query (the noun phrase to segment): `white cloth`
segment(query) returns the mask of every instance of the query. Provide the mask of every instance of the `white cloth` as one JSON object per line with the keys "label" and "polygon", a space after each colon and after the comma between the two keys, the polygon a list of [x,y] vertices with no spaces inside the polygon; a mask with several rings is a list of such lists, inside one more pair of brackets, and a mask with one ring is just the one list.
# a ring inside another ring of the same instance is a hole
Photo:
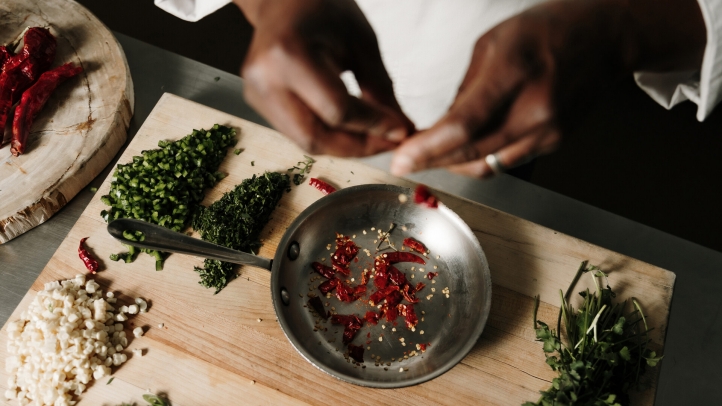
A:
{"label": "white cloth", "polygon": [[707,40],[701,68],[697,71],[676,72],[663,74],[657,73],[639,72],[635,73],[635,80],[642,89],[657,102],[668,109],[685,100],[689,100],[698,105],[697,118],[701,122],[707,117],[722,98],[722,0],[698,0],[706,26]]}
{"label": "white cloth", "polygon": [[177,17],[190,22],[195,22],[210,14],[211,14],[231,2],[231,0],[154,0],[154,4],[165,11]]}
{"label": "white cloth", "polygon": [[[441,117],[452,103],[470,61],[472,49],[478,37],[503,20],[545,0],[356,0],[376,33],[382,57],[394,85],[394,89],[402,109],[421,130],[431,125]],[[657,102],[668,109],[687,99],[698,105],[697,118],[702,122],[722,98],[722,0],[698,0],[706,24],[707,40],[702,66],[699,71],[664,73],[637,72],[634,76],[639,86]],[[155,4],[170,13],[188,21],[196,21],[229,3],[229,0],[155,0]],[[342,77],[352,92],[354,85],[347,74]]]}

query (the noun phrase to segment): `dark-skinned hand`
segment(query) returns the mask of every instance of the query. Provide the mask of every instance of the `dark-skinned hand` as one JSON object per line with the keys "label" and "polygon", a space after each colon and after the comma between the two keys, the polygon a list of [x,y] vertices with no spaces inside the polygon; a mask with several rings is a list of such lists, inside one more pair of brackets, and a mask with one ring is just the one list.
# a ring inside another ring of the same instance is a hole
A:
{"label": "dark-skinned hand", "polygon": [[705,26],[696,0],[560,0],[541,4],[501,23],[481,37],[475,45],[471,62],[454,102],[446,114],[432,127],[405,140],[394,153],[391,168],[393,175],[403,175],[426,168],[445,167],[454,172],[475,177],[488,177],[494,173],[484,158],[492,153],[504,167],[510,168],[558,148],[564,130],[594,97],[595,92],[624,76],[638,70],[647,70],[660,72],[700,67],[705,45]]}
{"label": "dark-skinned hand", "polygon": [[[342,156],[365,156],[394,148],[413,131],[413,125],[403,113],[394,95],[391,81],[382,63],[375,35],[363,14],[353,0],[235,0],[255,28],[250,47],[241,72],[245,80],[245,96],[250,105],[259,111],[275,128],[289,137],[309,153]],[[346,70],[353,71],[362,93],[359,98],[349,95],[339,75]]]}

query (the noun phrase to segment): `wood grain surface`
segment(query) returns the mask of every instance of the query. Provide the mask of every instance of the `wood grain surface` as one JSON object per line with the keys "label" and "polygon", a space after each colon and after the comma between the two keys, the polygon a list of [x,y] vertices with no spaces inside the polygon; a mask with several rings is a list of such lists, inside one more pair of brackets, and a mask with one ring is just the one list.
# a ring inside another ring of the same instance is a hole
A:
{"label": "wood grain surface", "polygon": [[[80,238],[89,237],[88,246],[102,261],[97,281],[120,296],[119,303],[143,296],[152,304],[148,313],[135,316],[125,323],[129,333],[133,326],[147,326],[146,335],[132,340],[129,347],[146,349],[144,357],[129,355],[129,362],[114,370],[113,384],[106,385],[107,378],[90,386],[80,404],[110,405],[139,400],[143,392],[166,393],[175,405],[246,404],[397,404],[402,405],[437,404],[490,404],[511,405],[538,399],[538,391],[548,387],[554,374],[546,364],[540,342],[536,342],[532,322],[533,295],[541,294],[540,319],[553,323],[556,319],[559,289],[566,289],[582,260],[587,259],[610,272],[609,281],[621,297],[637,296],[655,329],[651,338],[656,349],[662,350],[675,277],[670,272],[464,199],[437,192],[439,199],[461,216],[475,233],[488,257],[493,280],[493,302],[488,324],[476,345],[462,362],[438,378],[414,387],[390,390],[364,388],[336,380],[305,361],[289,344],[275,318],[270,292],[270,272],[242,266],[239,277],[217,295],[198,285],[198,276],[191,268],[203,259],[171,254],[163,271],[155,272],[153,259],[143,254],[132,265],[108,261],[108,254],[124,250],[107,233],[99,213],[104,207],[98,198],[109,190],[108,178],[9,320],[16,319],[45,282],[72,277],[85,270],[76,253]],[[302,158],[302,151],[275,131],[167,94],[159,102],[119,161],[124,164],[143,150],[155,148],[159,139],[176,140],[198,128],[208,128],[216,123],[238,127],[240,155],[229,153],[220,169],[230,175],[206,195],[205,205],[215,200],[244,179],[264,171],[284,171]],[[340,187],[368,183],[413,184],[355,161],[319,156],[311,174]],[[318,191],[304,183],[285,195],[262,236],[264,243],[259,254],[271,258],[288,224],[306,207],[322,196]],[[653,405],[657,369],[647,375],[652,387],[635,395],[635,404]],[[0,360],[6,358],[6,326],[0,333]],[[7,378],[0,368],[0,393],[4,392]],[[583,280],[578,289],[589,285]]]}
{"label": "wood grain surface", "polygon": [[115,155],[126,140],[128,127],[133,109],[133,89],[128,66],[121,48],[110,31],[84,7],[71,0],[3,0],[0,4],[0,44],[11,42],[28,26],[48,26],[57,39],[57,55],[53,67],[69,62],[83,66],[84,72],[62,84],[53,94],[33,124],[25,154],[18,157],[12,156],[8,145],[0,149],[0,243],[6,242],[47,220],[58,211],[97,175]]}

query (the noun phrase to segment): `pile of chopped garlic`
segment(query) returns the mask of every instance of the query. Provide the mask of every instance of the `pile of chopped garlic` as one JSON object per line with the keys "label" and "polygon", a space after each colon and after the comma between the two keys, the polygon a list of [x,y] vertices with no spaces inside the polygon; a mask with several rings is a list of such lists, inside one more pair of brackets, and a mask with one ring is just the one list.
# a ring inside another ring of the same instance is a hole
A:
{"label": "pile of chopped garlic", "polygon": [[[74,279],[46,283],[43,291],[38,293],[26,311],[21,314],[20,319],[8,324],[8,357],[6,361],[6,371],[10,376],[5,397],[10,400],[18,400],[20,405],[32,404],[41,405],[74,405],[73,395],[80,395],[92,379],[100,379],[111,374],[110,366],[120,366],[128,357],[123,351],[129,345],[122,322],[128,319],[122,308],[117,311],[112,305],[117,301],[112,292],[108,292],[105,300],[99,285],[93,280],[86,281],[84,275],[77,275]],[[135,299],[142,313],[147,307],[147,303],[141,299]]]}

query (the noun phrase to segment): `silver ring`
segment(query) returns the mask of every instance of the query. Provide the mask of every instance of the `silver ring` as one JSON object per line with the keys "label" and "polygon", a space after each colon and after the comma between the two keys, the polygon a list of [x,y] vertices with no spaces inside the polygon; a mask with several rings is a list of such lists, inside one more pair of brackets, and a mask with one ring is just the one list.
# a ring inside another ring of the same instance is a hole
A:
{"label": "silver ring", "polygon": [[491,169],[494,174],[504,173],[506,169],[502,163],[501,163],[496,154],[490,154],[485,157],[485,161],[487,164]]}

